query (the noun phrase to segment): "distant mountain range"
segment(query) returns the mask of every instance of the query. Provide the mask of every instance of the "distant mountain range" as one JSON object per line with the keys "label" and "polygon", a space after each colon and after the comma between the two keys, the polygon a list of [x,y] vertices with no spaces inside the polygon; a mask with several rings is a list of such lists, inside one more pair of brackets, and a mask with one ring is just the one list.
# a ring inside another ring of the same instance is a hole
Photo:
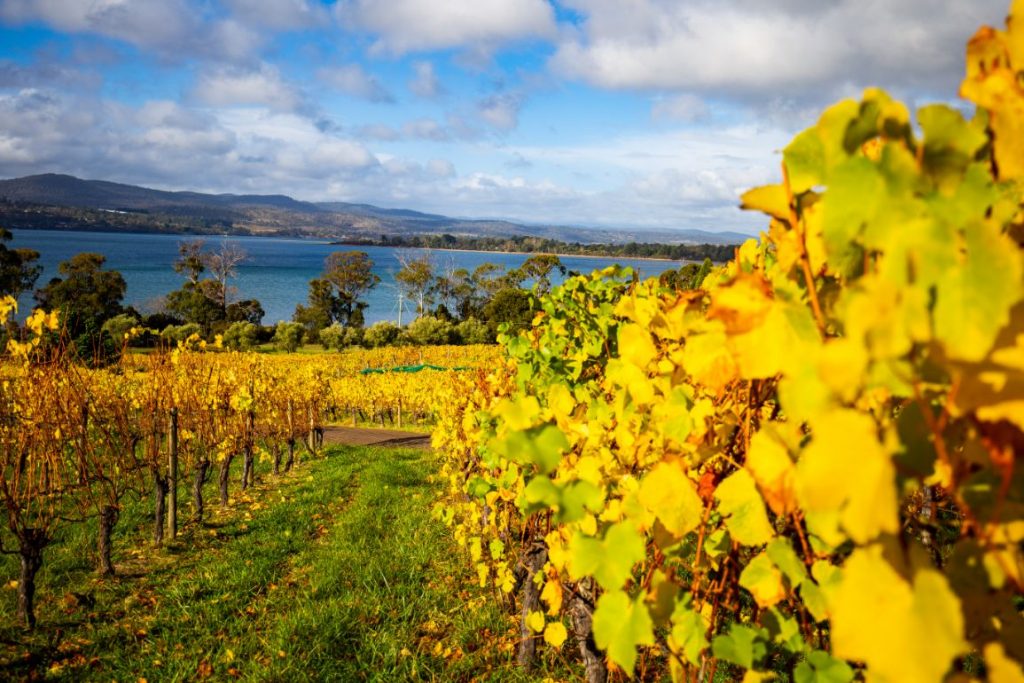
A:
{"label": "distant mountain range", "polygon": [[0,181],[0,227],[148,232],[292,236],[339,240],[439,234],[479,237],[539,236],[566,242],[593,243],[656,242],[670,244],[738,244],[750,236],[739,233],[684,230],[603,229],[584,227],[524,224],[502,220],[467,220],[403,209],[387,209],[365,204],[337,202],[308,203],[283,195],[209,194],[185,191],[171,192],[105,181],[83,179],[63,174],[42,174]]}

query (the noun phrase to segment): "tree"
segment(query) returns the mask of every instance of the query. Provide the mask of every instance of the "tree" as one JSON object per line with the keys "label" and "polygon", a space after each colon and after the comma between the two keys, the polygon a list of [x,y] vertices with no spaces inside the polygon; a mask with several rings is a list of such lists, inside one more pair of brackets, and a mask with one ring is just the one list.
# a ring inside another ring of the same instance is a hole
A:
{"label": "tree", "polygon": [[492,335],[496,337],[501,323],[508,323],[512,334],[529,327],[535,311],[533,307],[533,300],[530,294],[518,288],[506,288],[497,292],[483,308],[484,319],[487,323]]}
{"label": "tree", "polygon": [[23,293],[32,289],[42,270],[41,266],[35,263],[39,258],[39,252],[29,249],[8,249],[5,243],[13,239],[12,233],[6,229],[0,228],[0,295],[10,295],[17,298]]}
{"label": "tree", "polygon": [[553,254],[538,254],[529,257],[521,266],[510,274],[517,278],[516,287],[524,280],[533,280],[537,294],[541,296],[549,291],[551,286],[551,273],[556,270],[564,277],[566,270],[558,256]]}
{"label": "tree", "polygon": [[35,297],[39,305],[45,309],[60,309],[63,320],[71,337],[78,337],[88,328],[99,332],[104,322],[123,311],[121,303],[126,290],[126,283],[119,272],[102,270],[106,257],[95,253],[81,253],[58,265],[58,271],[63,278],[54,278],[44,287],[36,292]]}
{"label": "tree", "polygon": [[254,299],[247,299],[227,305],[226,313],[226,321],[230,323],[239,322],[247,322],[256,325],[260,325],[265,312],[259,301]]}
{"label": "tree", "polygon": [[299,323],[280,321],[276,327],[273,342],[281,349],[290,353],[294,352],[298,349],[302,339],[303,333],[303,327]]}
{"label": "tree", "polygon": [[337,293],[337,307],[334,319],[344,326],[361,327],[363,322],[362,313],[367,304],[359,299],[380,282],[380,278],[372,272],[373,262],[365,251],[348,251],[346,252],[334,252],[326,258],[323,279],[332,285]]}
{"label": "tree", "polygon": [[236,244],[224,241],[216,252],[207,252],[202,255],[202,263],[210,272],[217,287],[212,287],[206,290],[208,295],[216,301],[222,310],[226,312],[228,299],[234,289],[228,283],[230,279],[237,276],[237,266],[247,259],[247,253]]}
{"label": "tree", "polygon": [[207,282],[216,285],[213,281],[202,281],[197,284],[188,282],[182,288],[167,295],[165,305],[168,313],[188,323],[194,323],[202,327],[205,333],[209,333],[214,324],[224,320],[227,311],[222,310],[216,300],[208,296],[202,285]]}
{"label": "tree", "polygon": [[396,275],[396,281],[404,296],[416,304],[417,315],[423,315],[428,309],[432,301],[431,291],[434,283],[434,268],[427,255],[413,256],[400,253],[397,257],[402,267]]}
{"label": "tree", "polygon": [[205,269],[203,250],[206,240],[179,241],[178,248],[179,258],[172,264],[175,272],[185,275],[192,284],[196,285]]}
{"label": "tree", "polygon": [[338,297],[334,295],[331,283],[324,279],[315,279],[310,281],[307,305],[297,304],[293,317],[293,321],[302,325],[305,329],[307,338],[313,341],[317,340],[320,331],[329,326],[341,316],[341,305]]}

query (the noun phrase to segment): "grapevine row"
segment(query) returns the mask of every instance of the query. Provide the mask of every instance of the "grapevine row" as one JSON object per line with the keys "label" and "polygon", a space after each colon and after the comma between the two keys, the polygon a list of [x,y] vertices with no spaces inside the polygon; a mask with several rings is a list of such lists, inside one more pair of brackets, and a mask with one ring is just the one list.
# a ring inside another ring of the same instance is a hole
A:
{"label": "grapevine row", "polygon": [[1024,681],[1024,460],[1024,0],[1015,1],[1006,31],[982,28],[969,43],[962,95],[979,106],[972,119],[945,105],[924,106],[915,113],[877,89],[833,106],[783,150],[782,182],[746,192],[743,207],[767,214],[770,226],[694,291],[679,292],[613,269],[571,279],[542,300],[542,311],[524,335],[505,338],[509,363],[488,375],[465,378],[466,403],[448,407],[435,434],[448,495],[435,509],[470,555],[481,585],[518,599],[522,636],[518,660],[533,666],[542,642],[554,649],[573,642],[589,682],[604,681],[612,670],[642,677],[705,682],[718,675],[755,680],[779,674],[802,681],[939,681],[953,675]]}

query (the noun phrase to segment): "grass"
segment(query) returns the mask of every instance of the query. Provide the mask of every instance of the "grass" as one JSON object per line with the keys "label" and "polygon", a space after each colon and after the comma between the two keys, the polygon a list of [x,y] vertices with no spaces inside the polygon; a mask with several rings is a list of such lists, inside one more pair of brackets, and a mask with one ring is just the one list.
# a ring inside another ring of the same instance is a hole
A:
{"label": "grass", "polygon": [[[124,680],[175,681],[202,678],[282,681],[423,680],[529,680],[514,667],[515,627],[494,596],[469,589],[468,564],[444,527],[430,518],[432,455],[424,450],[332,447],[325,458],[303,463],[297,471],[277,479],[260,467],[261,481],[223,513],[212,504],[207,525],[188,524],[177,539],[158,549],[149,544],[151,518],[147,499],[126,505],[114,539],[118,577],[103,580],[93,572],[95,523],[71,525],[47,550],[38,582],[38,629],[28,634],[15,623],[16,591],[7,583],[18,576],[15,558],[3,557],[0,567],[5,588],[0,591],[0,679]],[[212,481],[206,493],[214,501]]]}

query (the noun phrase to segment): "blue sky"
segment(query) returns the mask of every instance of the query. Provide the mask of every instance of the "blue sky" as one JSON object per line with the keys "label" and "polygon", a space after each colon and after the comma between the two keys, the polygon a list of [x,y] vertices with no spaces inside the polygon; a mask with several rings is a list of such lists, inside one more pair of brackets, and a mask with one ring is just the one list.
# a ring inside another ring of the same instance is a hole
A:
{"label": "blue sky", "polygon": [[469,217],[494,217],[541,223],[637,228],[757,231],[761,220],[737,211],[737,195],[747,187],[772,181],[778,176],[779,150],[827,104],[877,84],[912,103],[953,100],[963,67],[963,44],[980,24],[1001,25],[1007,0],[480,0],[0,0],[0,178],[53,171],[168,189],[247,193],[286,193],[301,199],[363,202]]}

